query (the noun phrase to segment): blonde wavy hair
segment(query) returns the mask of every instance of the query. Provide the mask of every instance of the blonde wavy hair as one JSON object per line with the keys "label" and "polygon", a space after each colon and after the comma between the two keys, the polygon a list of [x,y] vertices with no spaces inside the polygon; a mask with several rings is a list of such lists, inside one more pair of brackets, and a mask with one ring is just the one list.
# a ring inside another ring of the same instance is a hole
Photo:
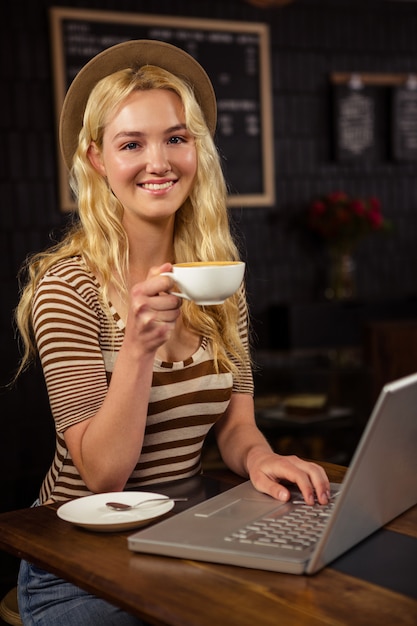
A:
{"label": "blonde wavy hair", "polygon": [[[37,354],[32,322],[32,300],[40,280],[53,265],[63,259],[79,256],[89,268],[100,275],[102,306],[109,316],[108,297],[109,286],[113,284],[127,300],[127,274],[129,251],[127,236],[122,225],[123,207],[110,190],[104,178],[94,169],[88,157],[88,150],[93,140],[101,150],[106,122],[112,113],[133,92],[138,90],[165,89],[174,91],[183,103],[186,125],[195,139],[198,164],[196,178],[189,196],[176,213],[173,245],[176,262],[239,260],[239,253],[230,231],[226,201],[227,191],[217,149],[213,141],[191,87],[178,77],[158,67],[149,65],[138,69],[125,69],[103,78],[91,92],[87,105],[70,176],[71,185],[78,203],[78,218],[60,243],[29,258],[22,270],[26,280],[16,312],[16,321],[23,343],[23,352],[19,374]],[[239,308],[239,295],[235,294],[222,305],[202,308],[185,301],[181,309],[184,321],[189,328],[200,335],[208,337],[212,344],[217,369],[225,369],[238,375],[240,363],[248,357],[238,330]]]}

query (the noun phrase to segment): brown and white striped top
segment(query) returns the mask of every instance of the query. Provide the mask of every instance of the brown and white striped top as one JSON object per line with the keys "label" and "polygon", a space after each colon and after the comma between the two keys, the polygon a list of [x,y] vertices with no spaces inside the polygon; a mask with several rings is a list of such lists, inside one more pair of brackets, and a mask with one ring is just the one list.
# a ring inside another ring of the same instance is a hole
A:
{"label": "brown and white striped top", "polygon": [[[90,494],[78,472],[65,445],[63,434],[67,428],[94,415],[101,405],[106,394],[114,363],[123,340],[124,324],[115,311],[110,321],[100,305],[98,281],[77,256],[60,262],[53,266],[42,279],[35,296],[33,306],[33,319],[37,344],[43,368],[56,429],[57,442],[55,456],[40,490],[41,504],[50,498],[57,501]],[[232,392],[253,394],[253,382],[249,358],[240,366],[241,376],[235,381],[229,372],[215,373],[210,343],[204,337],[197,351],[186,361],[170,363],[155,360],[144,442],[137,464],[127,484],[128,488],[193,476],[201,470],[201,448],[208,431],[227,409]],[[242,294],[239,327],[244,342],[248,346],[246,308]],[[116,333],[112,332],[111,324],[116,325]]]}

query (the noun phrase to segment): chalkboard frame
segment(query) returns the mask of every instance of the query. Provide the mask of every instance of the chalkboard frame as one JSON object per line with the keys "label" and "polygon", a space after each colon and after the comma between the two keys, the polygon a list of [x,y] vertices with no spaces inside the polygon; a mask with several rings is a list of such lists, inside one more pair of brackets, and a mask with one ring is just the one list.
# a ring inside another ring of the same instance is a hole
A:
{"label": "chalkboard frame", "polygon": [[[228,194],[228,205],[232,207],[251,207],[272,206],[275,201],[275,179],[272,114],[272,96],[269,41],[269,28],[267,24],[256,22],[241,22],[199,18],[187,18],[183,17],[96,10],[51,7],[49,12],[51,31],[52,63],[56,117],[57,123],[68,86],[67,82],[66,51],[64,37],[64,20],[70,20],[87,24],[104,23],[131,26],[146,26],[179,31],[198,30],[239,34],[256,34],[259,42],[258,53],[259,99],[257,103],[261,124],[261,131],[259,135],[259,150],[261,155],[258,176],[262,182],[259,188],[253,189],[248,193]],[[58,147],[59,198],[61,210],[65,212],[75,211],[77,207],[69,187],[68,172]],[[107,45],[113,45],[119,41],[113,41]],[[241,176],[246,176],[244,170]]]}

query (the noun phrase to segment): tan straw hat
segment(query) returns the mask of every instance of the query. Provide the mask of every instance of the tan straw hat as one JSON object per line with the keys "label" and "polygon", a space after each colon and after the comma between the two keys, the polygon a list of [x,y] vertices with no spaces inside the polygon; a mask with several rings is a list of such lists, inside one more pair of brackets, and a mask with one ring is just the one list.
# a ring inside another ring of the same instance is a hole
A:
{"label": "tan straw hat", "polygon": [[200,64],[191,56],[181,49],[165,42],[154,40],[133,40],[118,44],[105,50],[94,57],[85,65],[75,77],[67,92],[63,105],[60,118],[59,135],[61,150],[66,164],[69,169],[72,165],[72,159],[77,147],[79,133],[82,127],[85,108],[89,96],[94,86],[103,78],[117,71],[128,68],[139,68],[145,65],[154,65],[160,67],[185,80],[192,86],[197,100],[203,112],[210,133],[214,136],[217,114],[216,99],[213,87],[207,74]]}

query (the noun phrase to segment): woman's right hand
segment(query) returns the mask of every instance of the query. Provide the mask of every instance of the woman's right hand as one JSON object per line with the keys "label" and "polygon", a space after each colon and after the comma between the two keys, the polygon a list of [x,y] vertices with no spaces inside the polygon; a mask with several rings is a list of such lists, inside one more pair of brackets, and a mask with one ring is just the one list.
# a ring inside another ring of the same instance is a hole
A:
{"label": "woman's right hand", "polygon": [[173,287],[173,279],[166,276],[161,276],[162,272],[172,272],[172,264],[166,263],[159,267],[151,268],[145,281],[136,284],[131,288],[129,307],[126,325],[125,337],[129,342],[130,347],[136,345],[140,353],[154,354],[158,348],[168,340],[175,327],[176,321],[180,315],[181,299],[167,292]]}

